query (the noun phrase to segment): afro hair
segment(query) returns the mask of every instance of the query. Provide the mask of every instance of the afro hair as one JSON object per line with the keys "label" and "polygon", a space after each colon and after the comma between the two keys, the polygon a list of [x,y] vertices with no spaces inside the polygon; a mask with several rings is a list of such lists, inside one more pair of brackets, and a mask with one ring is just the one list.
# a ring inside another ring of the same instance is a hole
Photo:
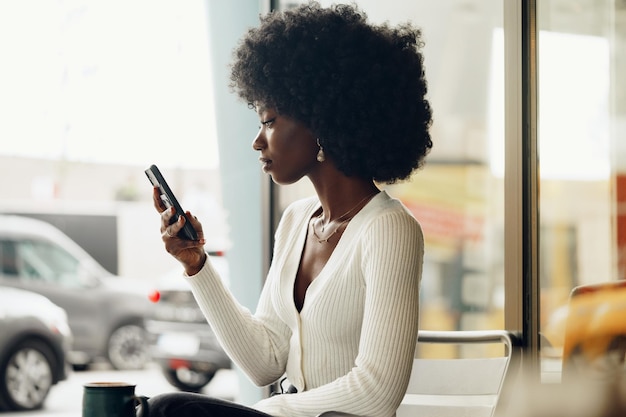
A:
{"label": "afro hair", "polygon": [[249,30],[235,50],[231,71],[230,87],[243,100],[252,105],[260,103],[302,123],[316,135],[326,154],[345,175],[361,177],[383,183],[391,183],[408,178],[413,171],[421,167],[432,145],[429,129],[432,122],[432,112],[426,96],[427,87],[423,65],[421,31],[408,23],[393,28],[387,24],[375,25],[368,23],[366,14],[356,6],[339,5],[323,8],[315,1],[281,12],[273,12],[261,17],[261,25]]}

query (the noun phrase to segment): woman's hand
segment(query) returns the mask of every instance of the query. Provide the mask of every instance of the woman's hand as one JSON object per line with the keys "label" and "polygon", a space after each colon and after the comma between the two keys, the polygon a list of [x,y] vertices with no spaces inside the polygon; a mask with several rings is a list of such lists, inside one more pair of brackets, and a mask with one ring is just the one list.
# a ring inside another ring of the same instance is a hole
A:
{"label": "woman's hand", "polygon": [[[178,221],[170,224],[175,211],[173,207],[168,209],[161,200],[158,188],[154,186],[153,195],[153,200],[154,206],[161,216],[161,225],[160,229],[162,238],[167,252],[169,253],[182,264],[187,275],[196,275],[202,268],[206,260],[206,254],[204,250],[204,245],[206,241],[203,234],[202,226],[198,219],[187,210],[186,216],[180,216]],[[198,240],[191,240],[179,238],[176,234],[181,230],[187,219],[196,231],[198,236]]]}

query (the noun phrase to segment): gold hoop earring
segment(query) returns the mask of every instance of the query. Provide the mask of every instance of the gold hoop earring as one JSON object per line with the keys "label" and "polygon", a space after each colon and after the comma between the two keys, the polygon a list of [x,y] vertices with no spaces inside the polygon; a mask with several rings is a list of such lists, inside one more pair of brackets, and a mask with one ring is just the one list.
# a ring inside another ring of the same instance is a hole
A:
{"label": "gold hoop earring", "polygon": [[325,160],[325,154],[318,138],[317,140],[317,144],[319,148],[319,150],[316,158],[318,162],[324,162]]}

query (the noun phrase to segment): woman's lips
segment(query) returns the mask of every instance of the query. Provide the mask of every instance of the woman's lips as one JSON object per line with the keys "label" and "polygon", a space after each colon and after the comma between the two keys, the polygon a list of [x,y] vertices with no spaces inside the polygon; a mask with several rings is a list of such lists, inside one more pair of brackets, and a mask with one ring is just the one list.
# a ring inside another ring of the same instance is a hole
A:
{"label": "woman's lips", "polygon": [[262,164],[262,168],[264,172],[265,172],[269,171],[271,166],[272,162],[270,159],[264,158],[259,158],[259,159]]}

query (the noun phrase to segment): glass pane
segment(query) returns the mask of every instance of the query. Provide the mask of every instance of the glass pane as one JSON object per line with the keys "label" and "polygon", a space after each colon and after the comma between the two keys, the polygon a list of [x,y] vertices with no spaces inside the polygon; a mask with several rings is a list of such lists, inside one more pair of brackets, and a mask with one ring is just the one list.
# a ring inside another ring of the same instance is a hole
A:
{"label": "glass pane", "polygon": [[[410,181],[388,187],[388,191],[406,204],[420,222],[425,233],[426,253],[422,285],[421,328],[443,330],[504,328],[503,218],[504,214],[503,189],[504,155],[504,79],[503,2],[499,0],[482,1],[440,0],[436,2],[422,2],[362,0],[356,1],[374,22],[390,21],[391,25],[409,20],[423,29],[425,43],[424,54],[430,101],[435,115],[432,130],[434,146],[424,168],[416,173]],[[282,207],[301,195],[312,192],[307,183],[279,189]]]}
{"label": "glass pane", "polygon": [[[231,248],[223,203],[215,118],[213,72],[216,67],[211,55],[207,1],[99,0],[44,1],[1,0],[0,5],[0,67],[0,238],[16,240],[0,245],[0,281],[20,286],[47,295],[67,311],[75,342],[70,360],[82,368],[95,357],[106,357],[107,335],[120,335],[110,326],[137,321],[139,313],[149,324],[155,344],[161,335],[187,341],[189,333],[202,342],[198,355],[188,356],[198,373],[175,374],[166,355],[179,358],[177,352],[162,351],[163,370],[171,379],[157,377],[167,387],[170,380],[200,389],[202,378],[230,364],[206,324],[193,329],[171,320],[150,320],[152,312],[142,306],[147,300],[158,301],[159,290],[177,289],[184,300],[191,290],[180,285],[181,265],[163,250],[159,229],[160,219],[152,204],[152,187],[142,171],[157,163],[183,207],[200,217],[207,232],[207,250],[216,254]],[[21,223],[6,213],[43,220],[57,227],[94,258],[87,257],[57,233],[39,225]],[[140,348],[132,348],[130,357],[116,360],[118,366],[138,364]],[[110,311],[108,297],[121,300],[115,303],[115,315],[105,320]],[[238,388],[229,383],[222,395],[235,396]],[[220,272],[229,270],[224,258],[215,261]],[[84,293],[89,303],[76,304],[76,295]],[[257,5],[247,1],[249,7],[256,11]],[[131,306],[129,297],[139,297]]]}
{"label": "glass pane", "polygon": [[[574,324],[581,331],[575,340],[566,331],[568,324],[579,312],[579,298],[570,297],[573,287],[610,282],[625,278],[626,218],[624,209],[625,191],[626,156],[623,137],[626,132],[626,67],[626,9],[624,3],[605,0],[582,2],[553,1],[539,2],[538,19],[539,138],[540,160],[540,297],[542,344],[541,354],[545,380],[559,380],[564,345],[578,349],[581,339],[591,336],[581,318]],[[604,335],[609,338],[626,333],[626,325],[617,326]],[[589,304],[584,316],[591,318],[596,312]],[[599,298],[601,304],[610,309],[611,301],[607,298]]]}
{"label": "glass pane", "polygon": [[[151,187],[142,171],[153,163],[159,165],[184,208],[195,212],[215,234],[216,239],[209,242],[210,250],[227,250],[228,233],[223,214],[213,103],[212,73],[207,24],[207,12],[204,2],[185,2],[174,6],[171,2],[138,0],[128,2],[80,0],[65,2],[7,0],[0,3],[0,111],[3,115],[0,125],[0,175],[7,180],[1,186],[0,212],[31,215],[55,223],[95,257],[109,272],[146,280],[178,267],[163,250],[158,234],[158,217],[151,206]],[[113,222],[109,227],[101,226],[99,216],[105,216]]]}

